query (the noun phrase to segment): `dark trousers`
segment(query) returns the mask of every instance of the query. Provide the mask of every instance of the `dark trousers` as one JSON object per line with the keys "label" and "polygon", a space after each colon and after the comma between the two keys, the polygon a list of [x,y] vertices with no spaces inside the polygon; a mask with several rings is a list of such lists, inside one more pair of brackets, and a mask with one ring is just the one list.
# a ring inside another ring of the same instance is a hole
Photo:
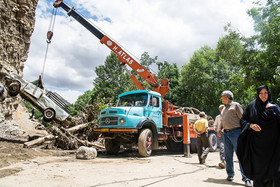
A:
{"label": "dark trousers", "polygon": [[[210,148],[209,147],[209,143],[208,134],[206,133],[202,133],[200,137],[197,137],[197,151],[199,160],[201,163],[201,157],[202,155],[206,158],[208,154]],[[203,153],[203,148],[205,148],[205,150]]]}

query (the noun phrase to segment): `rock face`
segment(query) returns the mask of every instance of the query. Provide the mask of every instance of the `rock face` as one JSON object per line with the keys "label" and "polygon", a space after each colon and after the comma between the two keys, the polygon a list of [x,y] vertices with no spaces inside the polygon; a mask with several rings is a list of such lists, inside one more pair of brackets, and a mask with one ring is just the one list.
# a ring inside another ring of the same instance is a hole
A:
{"label": "rock face", "polygon": [[[35,22],[35,12],[38,0],[0,0],[0,84],[3,83],[5,74],[12,72],[22,76],[23,74],[24,63],[28,57],[28,53],[30,45],[30,38],[34,30]],[[4,102],[0,103],[0,124],[8,121],[12,119],[12,115],[18,106],[20,101],[19,102],[19,97],[12,98],[8,97]]]}
{"label": "rock face", "polygon": [[1,55],[0,62],[1,60],[0,69],[0,73],[6,73],[13,72],[17,74],[22,75],[23,70],[24,66],[24,62],[26,61],[30,44],[30,38],[34,30],[35,22],[35,12],[38,0],[0,0],[0,10],[1,14],[0,21],[1,26],[0,33],[0,47]]}

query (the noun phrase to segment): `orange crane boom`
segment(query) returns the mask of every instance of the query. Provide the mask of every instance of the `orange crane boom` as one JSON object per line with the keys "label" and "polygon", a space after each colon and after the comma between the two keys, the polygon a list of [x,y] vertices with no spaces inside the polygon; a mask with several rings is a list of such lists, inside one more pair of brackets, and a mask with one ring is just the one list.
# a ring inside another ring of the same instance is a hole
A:
{"label": "orange crane boom", "polygon": [[75,9],[70,7],[61,0],[56,0],[53,5],[56,8],[60,7],[66,11],[69,16],[71,16],[80,23],[88,30],[92,33],[98,38],[99,38],[101,43],[106,45],[113,52],[117,55],[120,62],[120,63],[129,74],[132,80],[140,90],[144,90],[145,89],[139,80],[132,74],[131,75],[130,71],[124,66],[127,65],[130,67],[147,82],[153,87],[153,90],[161,94],[161,97],[164,97],[169,90],[169,84],[168,79],[162,79],[161,84],[160,85],[155,75],[149,72],[142,66],[130,55],[115,42],[110,38],[104,34],[97,28],[88,21],[83,17],[76,12]]}

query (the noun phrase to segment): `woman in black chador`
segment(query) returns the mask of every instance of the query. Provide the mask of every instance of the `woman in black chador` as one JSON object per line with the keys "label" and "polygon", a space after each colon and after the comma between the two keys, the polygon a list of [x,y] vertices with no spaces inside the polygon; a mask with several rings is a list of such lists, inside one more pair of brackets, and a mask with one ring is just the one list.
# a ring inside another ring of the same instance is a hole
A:
{"label": "woman in black chador", "polygon": [[242,128],[242,132],[238,139],[237,154],[239,161],[241,164],[245,174],[248,178],[252,179],[254,187],[280,187],[280,109],[278,105],[271,103],[272,99],[270,89],[266,86],[260,86],[257,90],[257,94],[256,99],[249,103],[249,104],[245,109],[242,117],[240,122]]}

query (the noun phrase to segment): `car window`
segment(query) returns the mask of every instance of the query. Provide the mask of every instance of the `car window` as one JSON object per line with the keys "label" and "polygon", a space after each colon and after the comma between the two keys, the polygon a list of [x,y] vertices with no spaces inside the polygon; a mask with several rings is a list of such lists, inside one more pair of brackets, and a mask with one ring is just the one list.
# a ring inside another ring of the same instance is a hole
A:
{"label": "car window", "polygon": [[43,90],[39,88],[31,83],[30,83],[25,86],[27,87],[24,87],[24,91],[28,93],[34,97],[38,99],[39,98],[40,98],[43,93]]}

